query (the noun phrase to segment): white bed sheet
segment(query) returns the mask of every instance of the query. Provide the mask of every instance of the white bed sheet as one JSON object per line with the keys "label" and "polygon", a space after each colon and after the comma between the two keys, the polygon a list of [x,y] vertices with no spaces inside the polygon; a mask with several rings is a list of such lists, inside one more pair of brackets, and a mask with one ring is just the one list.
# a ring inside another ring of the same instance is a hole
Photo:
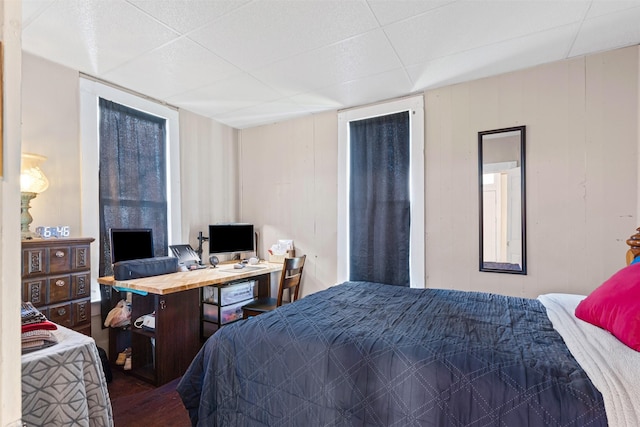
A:
{"label": "white bed sheet", "polygon": [[609,427],[640,427],[640,353],[626,346],[607,331],[583,321],[575,317],[575,308],[585,296],[568,294],[546,294],[538,297],[547,310],[548,315],[554,327],[561,335],[572,354],[585,371],[595,386],[603,396]]}

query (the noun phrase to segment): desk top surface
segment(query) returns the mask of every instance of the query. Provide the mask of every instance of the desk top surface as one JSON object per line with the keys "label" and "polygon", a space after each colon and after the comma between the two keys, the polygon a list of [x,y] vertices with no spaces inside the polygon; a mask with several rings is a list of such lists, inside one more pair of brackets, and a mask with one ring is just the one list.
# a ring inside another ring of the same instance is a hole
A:
{"label": "desk top surface", "polygon": [[242,279],[246,279],[282,270],[283,264],[262,261],[257,265],[249,265],[241,269],[234,269],[234,263],[220,265],[215,268],[207,268],[195,270],[178,272],[124,281],[116,281],[113,276],[102,277],[98,278],[98,283],[109,286],[113,286],[162,295],[194,289],[210,285],[217,285]]}

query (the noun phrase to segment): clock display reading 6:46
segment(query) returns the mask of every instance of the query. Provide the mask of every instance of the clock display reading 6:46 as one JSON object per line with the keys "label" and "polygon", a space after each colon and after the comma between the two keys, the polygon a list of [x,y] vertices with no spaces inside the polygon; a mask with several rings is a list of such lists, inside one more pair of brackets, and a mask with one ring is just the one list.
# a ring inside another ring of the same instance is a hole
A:
{"label": "clock display reading 6:46", "polygon": [[41,226],[36,228],[36,232],[43,238],[66,237],[70,236],[70,226]]}

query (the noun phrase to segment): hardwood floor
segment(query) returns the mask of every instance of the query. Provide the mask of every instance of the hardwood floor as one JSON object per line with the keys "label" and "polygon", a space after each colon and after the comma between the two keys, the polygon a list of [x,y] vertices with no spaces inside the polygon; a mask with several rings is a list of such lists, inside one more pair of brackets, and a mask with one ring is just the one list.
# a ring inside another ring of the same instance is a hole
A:
{"label": "hardwood floor", "polygon": [[117,367],[113,372],[113,381],[108,384],[109,393],[113,410],[115,427],[140,427],[157,426],[186,427],[191,426],[187,410],[185,409],[179,396],[175,389],[179,379],[174,380],[160,387],[156,388],[151,385],[124,373]]}

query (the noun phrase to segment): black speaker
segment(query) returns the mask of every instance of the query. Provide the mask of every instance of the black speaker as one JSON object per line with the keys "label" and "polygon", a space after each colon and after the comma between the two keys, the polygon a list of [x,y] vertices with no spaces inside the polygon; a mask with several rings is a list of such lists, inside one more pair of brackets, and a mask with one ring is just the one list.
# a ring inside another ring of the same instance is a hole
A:
{"label": "black speaker", "polygon": [[217,256],[213,255],[210,255],[209,260],[210,264],[214,267],[215,267],[219,264],[219,260]]}
{"label": "black speaker", "polygon": [[178,258],[170,256],[120,261],[113,264],[114,280],[126,280],[161,275],[178,271]]}

